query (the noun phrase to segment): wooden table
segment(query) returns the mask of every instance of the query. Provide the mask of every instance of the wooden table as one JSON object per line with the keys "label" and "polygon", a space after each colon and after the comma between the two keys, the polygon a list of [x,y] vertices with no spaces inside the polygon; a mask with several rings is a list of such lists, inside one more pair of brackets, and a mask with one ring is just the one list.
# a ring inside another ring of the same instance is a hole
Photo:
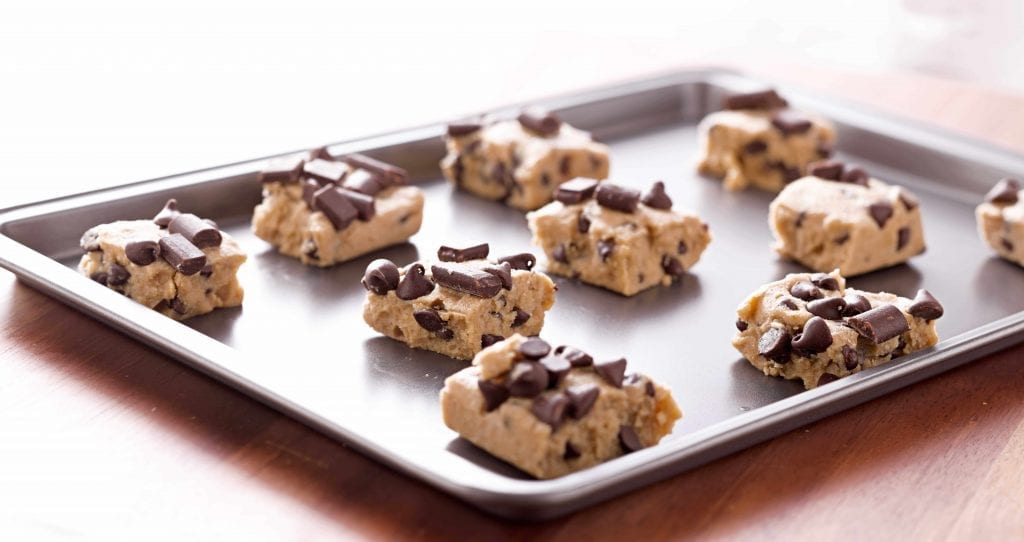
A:
{"label": "wooden table", "polygon": [[[8,272],[0,272],[0,529],[49,537],[85,535],[104,538],[150,533],[166,537],[334,538],[533,539],[585,540],[614,535],[623,540],[676,537],[768,539],[1024,539],[1024,346],[1016,347],[621,498],[550,523],[521,525],[499,521],[376,463],[17,282]],[[821,90],[960,131],[1024,152],[1024,100],[965,85],[915,76],[853,75],[833,70],[759,65],[751,72]]]}

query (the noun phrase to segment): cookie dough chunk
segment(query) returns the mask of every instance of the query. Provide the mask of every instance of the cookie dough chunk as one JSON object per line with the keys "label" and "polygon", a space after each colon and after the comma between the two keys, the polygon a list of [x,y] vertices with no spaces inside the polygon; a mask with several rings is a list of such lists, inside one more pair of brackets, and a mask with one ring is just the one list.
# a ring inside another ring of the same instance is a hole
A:
{"label": "cookie dough chunk", "polygon": [[445,424],[466,439],[497,457],[540,479],[555,478],[658,443],[667,434],[682,415],[668,388],[639,373],[627,373],[626,359],[595,362],[591,355],[570,346],[552,347],[541,338],[516,335],[485,349],[473,359],[473,365],[449,377],[441,394],[442,413]]}
{"label": "cookie dough chunk", "polygon": [[837,161],[829,160],[811,165],[808,176],[788,185],[770,205],[769,222],[777,241],[773,247],[782,256],[795,260],[816,271],[825,272],[837,269],[845,276],[853,276],[904,262],[926,250],[918,199],[906,189],[871,178],[860,167],[847,167]]}
{"label": "cookie dough chunk", "polygon": [[346,156],[336,161],[321,147],[304,154],[273,161],[261,175],[263,186],[263,201],[255,208],[252,225],[254,234],[273,245],[282,253],[296,258],[308,265],[327,267],[406,240],[417,232],[421,226],[424,197],[420,188],[405,185],[407,174],[400,168],[357,154]]}
{"label": "cookie dough chunk", "polygon": [[368,292],[364,307],[364,320],[375,330],[394,339],[407,343],[410,347],[431,350],[454,358],[468,360],[483,348],[515,333],[536,336],[542,329],[546,312],[554,303],[555,285],[546,275],[532,270],[536,259],[527,253],[488,260],[489,246],[485,244],[463,249],[441,246],[436,263],[414,263],[400,270],[393,262],[377,259],[368,266],[362,282]]}
{"label": "cookie dough chunk", "polygon": [[976,210],[979,232],[983,240],[1002,257],[1024,267],[1024,195],[1020,181],[1013,179],[1003,179],[987,194],[985,202],[978,206]]}
{"label": "cookie dough chunk", "polygon": [[554,114],[537,111],[526,111],[516,119],[489,123],[463,123],[449,125],[447,136],[447,154],[441,164],[444,175],[458,187],[484,198],[501,201],[510,206],[522,210],[536,209],[551,201],[558,184],[580,176],[602,179],[607,178],[609,167],[608,149],[606,145],[593,141],[589,133],[577,129],[563,122]]}
{"label": "cookie dough chunk", "polygon": [[609,183],[580,178],[561,185],[556,194],[556,201],[527,215],[534,243],[543,248],[548,260],[547,271],[559,275],[570,277],[629,296],[658,285],[670,285],[696,263],[711,239],[707,226],[696,215],[672,211],[672,202],[659,180],[644,196],[639,191]]}
{"label": "cookie dough chunk", "polygon": [[836,270],[829,274],[789,274],[782,280],[763,285],[738,307],[737,333],[731,344],[749,361],[766,375],[800,380],[809,389],[934,345],[938,342],[934,320],[942,316],[943,308],[929,292],[920,289],[913,300],[886,293],[872,293],[845,287],[845,280]]}
{"label": "cookie dough chunk", "polygon": [[246,261],[246,255],[235,241],[227,234],[218,230],[214,223],[191,214],[179,212],[176,201],[172,198],[153,220],[118,221],[93,227],[83,234],[80,244],[85,253],[79,263],[79,270],[94,280],[172,318],[179,320],[210,312],[216,308],[239,306],[243,299],[243,290],[236,277],[239,266]]}
{"label": "cookie dough chunk", "polygon": [[751,186],[776,193],[789,183],[799,178],[808,164],[830,156],[835,140],[835,130],[829,122],[819,117],[805,114],[788,108],[788,103],[771,89],[759,92],[729,96],[724,104],[726,110],[713,113],[704,118],[698,127],[698,134],[703,155],[698,168],[700,172],[722,178],[724,187],[729,190],[741,190]]}

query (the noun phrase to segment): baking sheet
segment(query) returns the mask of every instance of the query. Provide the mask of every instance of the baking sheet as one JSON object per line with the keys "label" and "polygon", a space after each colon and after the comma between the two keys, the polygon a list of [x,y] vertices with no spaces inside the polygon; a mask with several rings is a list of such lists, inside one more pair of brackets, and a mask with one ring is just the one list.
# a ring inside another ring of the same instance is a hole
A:
{"label": "baking sheet", "polygon": [[[696,175],[696,121],[719,104],[722,93],[763,86],[739,75],[719,72],[690,72],[546,101],[567,120],[611,144],[612,181],[645,190],[653,180],[663,179],[677,209],[692,209],[709,223],[714,240],[690,274],[673,287],[652,289],[630,298],[555,276],[559,291],[542,334],[548,341],[575,345],[600,358],[626,356],[631,366],[670,386],[685,415],[672,434],[655,447],[556,480],[536,481],[461,440],[441,423],[438,397],[444,378],[467,365],[431,352],[415,351],[373,332],[362,320],[362,272],[370,260],[383,256],[401,265],[434,255],[439,244],[465,246],[489,241],[492,256],[528,251],[539,255],[520,212],[452,190],[441,178],[436,164],[443,153],[442,124],[333,146],[332,153],[364,151],[407,168],[426,193],[424,228],[407,243],[326,270],[310,268],[278,253],[249,232],[251,209],[260,200],[259,160],[11,210],[0,216],[0,263],[37,287],[378,458],[486,510],[509,517],[538,519],[560,515],[694,466],[983,355],[1018,340],[1024,325],[1024,271],[992,255],[977,237],[972,209],[999,176],[1024,172],[1022,157],[790,89],[781,89],[795,106],[824,113],[838,124],[840,158],[863,165],[877,178],[906,186],[920,197],[928,251],[909,263],[848,280],[850,287],[912,296],[920,286],[928,289],[945,305],[946,315],[936,323],[943,341],[935,348],[805,393],[799,383],[764,377],[730,346],[736,305],[759,285],[802,268],[775,258],[766,212],[772,195],[755,191],[728,193],[716,181]],[[243,307],[219,310],[179,325],[75,274],[79,235],[90,226],[110,220],[151,217],[168,197],[178,197],[181,208],[215,220],[250,253],[239,275],[247,293]]]}

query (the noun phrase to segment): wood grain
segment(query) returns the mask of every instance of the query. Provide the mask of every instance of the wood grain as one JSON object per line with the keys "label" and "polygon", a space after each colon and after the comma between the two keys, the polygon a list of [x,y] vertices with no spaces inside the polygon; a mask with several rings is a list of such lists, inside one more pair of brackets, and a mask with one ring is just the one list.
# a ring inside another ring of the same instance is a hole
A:
{"label": "wood grain", "polygon": [[[540,524],[511,524],[483,514],[414,480],[404,477],[19,283],[7,272],[0,272],[0,530],[44,538],[80,537],[124,538],[146,532],[161,538],[207,538],[306,539],[337,538],[450,540],[459,538],[497,540],[548,538],[558,540],[663,538],[993,540],[1024,539],[1024,346],[1016,347],[631,494],[562,519]],[[852,75],[832,70],[760,65],[763,75],[812,87],[1024,150],[1024,100],[965,85],[907,75]]]}

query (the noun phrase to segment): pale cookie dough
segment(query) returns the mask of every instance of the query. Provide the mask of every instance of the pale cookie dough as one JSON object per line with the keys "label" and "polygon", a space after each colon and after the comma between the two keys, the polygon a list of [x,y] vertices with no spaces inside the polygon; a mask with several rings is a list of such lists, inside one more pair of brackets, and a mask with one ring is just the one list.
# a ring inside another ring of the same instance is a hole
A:
{"label": "pale cookie dough", "polygon": [[626,374],[626,360],[596,361],[583,351],[567,346],[552,348],[544,340],[516,335],[483,350],[473,359],[473,365],[449,377],[440,395],[444,423],[468,441],[537,478],[549,479],[587,468],[627,453],[657,444],[669,432],[682,415],[668,388],[639,373]]}
{"label": "pale cookie dough", "polygon": [[695,215],[672,210],[672,203],[665,191],[663,183],[657,182],[642,198],[639,191],[604,182],[599,184],[590,179],[577,179],[561,186],[556,195],[557,201],[527,215],[534,243],[542,248],[547,256],[547,272],[570,277],[629,296],[658,285],[669,286],[696,263],[711,240],[707,225]]}
{"label": "pale cookie dough", "polygon": [[[904,262],[925,251],[925,242],[918,199],[906,189],[869,178],[860,168],[847,168],[860,173],[846,181],[830,180],[814,176],[805,177],[787,186],[769,206],[769,223],[776,240],[774,248],[781,256],[792,259],[816,271],[825,272],[837,269],[845,276],[853,276]],[[826,161],[821,166],[829,166],[833,171],[844,166],[834,161]]]}
{"label": "pale cookie dough", "polygon": [[325,267],[350,260],[379,249],[405,241],[419,230],[423,216],[424,195],[418,187],[403,186],[406,176],[404,170],[357,155],[351,155],[336,161],[319,149],[308,154],[279,160],[263,172],[263,200],[254,210],[252,225],[255,234],[276,247],[279,252],[297,258],[304,264]]}
{"label": "pale cookie dough", "polygon": [[486,199],[499,200],[512,207],[522,210],[536,209],[551,201],[558,184],[580,176],[602,179],[607,178],[609,167],[608,147],[594,141],[589,134],[562,122],[553,114],[525,112],[516,120],[506,120],[488,124],[474,123],[451,124],[448,129],[447,142],[448,153],[441,163],[443,174],[456,186]]}
{"label": "pale cookie dough", "polygon": [[171,200],[155,221],[151,220],[118,221],[93,227],[84,234],[80,244],[86,253],[79,262],[79,270],[94,280],[174,319],[181,320],[209,312],[217,308],[239,306],[243,299],[243,290],[236,277],[239,266],[246,261],[246,255],[231,237],[193,215],[177,213],[176,201]]}
{"label": "pale cookie dough", "polygon": [[987,194],[986,201],[977,207],[976,212],[979,232],[982,239],[1002,257],[1024,267],[1024,193],[1020,182],[1014,179],[1003,179]]}
{"label": "pale cookie dough", "polygon": [[934,320],[942,316],[943,308],[927,290],[919,290],[914,301],[888,293],[872,293],[845,287],[845,280],[836,270],[829,274],[789,274],[782,280],[763,285],[738,307],[737,334],[731,343],[748,361],[767,375],[801,380],[808,389],[935,345],[938,340]]}
{"label": "pale cookie dough", "polygon": [[546,312],[554,303],[555,287],[552,281],[542,273],[531,270],[535,262],[533,255],[523,254],[500,258],[496,261],[487,260],[487,244],[463,250],[442,247],[438,254],[440,262],[430,263],[416,262],[400,270],[389,260],[376,260],[368,266],[362,282],[368,291],[363,313],[365,322],[378,332],[416,348],[426,349],[459,359],[468,360],[483,348],[514,333],[536,336],[542,329]]}
{"label": "pale cookie dough", "polygon": [[698,168],[700,172],[722,178],[726,190],[741,190],[751,186],[765,190],[776,192],[801,176],[807,164],[830,156],[836,138],[834,128],[825,119],[786,108],[788,103],[772,91],[733,96],[726,100],[727,110],[712,113],[703,119],[698,126],[699,143],[702,153]]}

